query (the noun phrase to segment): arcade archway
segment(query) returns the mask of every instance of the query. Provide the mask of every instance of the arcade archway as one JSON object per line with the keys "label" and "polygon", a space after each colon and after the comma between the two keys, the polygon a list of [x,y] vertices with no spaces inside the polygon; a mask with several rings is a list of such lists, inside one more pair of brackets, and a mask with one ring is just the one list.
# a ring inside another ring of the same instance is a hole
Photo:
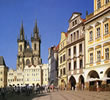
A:
{"label": "arcade archway", "polygon": [[88,77],[87,78],[89,82],[89,86],[96,85],[96,83],[97,81],[100,86],[101,84],[101,83],[99,75],[96,71],[93,70],[88,73]]}
{"label": "arcade archway", "polygon": [[79,81],[79,89],[82,90],[84,89],[85,82],[84,81],[84,77],[81,75],[80,74]]}
{"label": "arcade archway", "polygon": [[69,80],[71,86],[71,90],[74,89],[75,90],[76,81],[74,77],[72,75]]}
{"label": "arcade archway", "polygon": [[106,70],[108,71],[105,72],[105,77],[107,85],[108,84],[110,84],[110,68]]}

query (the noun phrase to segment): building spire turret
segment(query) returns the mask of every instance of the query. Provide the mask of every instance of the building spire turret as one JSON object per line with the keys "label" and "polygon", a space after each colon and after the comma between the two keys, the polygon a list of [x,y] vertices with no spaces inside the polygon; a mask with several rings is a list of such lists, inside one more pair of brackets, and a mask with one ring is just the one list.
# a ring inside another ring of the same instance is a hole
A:
{"label": "building spire turret", "polygon": [[25,40],[24,33],[23,20],[21,24],[20,35],[20,40]]}

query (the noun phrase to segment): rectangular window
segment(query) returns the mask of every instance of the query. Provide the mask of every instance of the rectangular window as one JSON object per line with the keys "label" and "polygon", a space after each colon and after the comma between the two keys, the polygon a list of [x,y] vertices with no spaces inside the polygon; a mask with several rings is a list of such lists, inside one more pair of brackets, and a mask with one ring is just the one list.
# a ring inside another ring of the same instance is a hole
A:
{"label": "rectangular window", "polygon": [[107,4],[110,0],[105,0],[105,4]]}
{"label": "rectangular window", "polygon": [[100,36],[100,27],[98,27],[97,30],[97,38],[101,37]]}
{"label": "rectangular window", "polygon": [[63,61],[65,61],[65,53],[63,56]]}
{"label": "rectangular window", "polygon": [[80,69],[83,68],[83,62],[81,58],[80,61]]}
{"label": "rectangular window", "polygon": [[76,65],[76,61],[74,61],[74,70],[75,70],[77,66]]}
{"label": "rectangular window", "polygon": [[79,47],[79,52],[82,53],[82,44],[80,44]]}
{"label": "rectangular window", "polygon": [[105,24],[105,34],[108,34],[109,30],[108,32],[109,28],[108,24],[109,23]]}
{"label": "rectangular window", "polygon": [[71,71],[71,61],[69,64],[69,71]]}
{"label": "rectangular window", "polygon": [[71,43],[73,39],[73,35],[71,33]]}
{"label": "rectangular window", "polygon": [[69,48],[68,51],[68,56],[71,56],[71,48]]}
{"label": "rectangular window", "polygon": [[72,24],[74,27],[75,24],[73,20]]}
{"label": "rectangular window", "polygon": [[92,41],[93,39],[93,31],[90,31],[89,34],[89,40]]}
{"label": "rectangular window", "polygon": [[74,42],[76,39],[76,33],[74,31]]}
{"label": "rectangular window", "polygon": [[98,62],[101,61],[101,51],[97,51],[97,60]]}
{"label": "rectangular window", "polygon": [[74,55],[76,55],[76,46],[74,46]]}
{"label": "rectangular window", "polygon": [[64,67],[63,69],[63,75],[65,75],[66,74],[65,69]]}
{"label": "rectangular window", "polygon": [[97,0],[97,9],[101,8],[101,0]]}
{"label": "rectangular window", "polygon": [[105,51],[105,60],[109,60],[109,48],[106,48]]}
{"label": "rectangular window", "polygon": [[62,68],[60,71],[60,75],[62,75]]}
{"label": "rectangular window", "polygon": [[60,58],[60,63],[62,63],[62,55]]}
{"label": "rectangular window", "polygon": [[93,53],[90,53],[90,64],[94,63],[93,62]]}
{"label": "rectangular window", "polygon": [[77,39],[79,39],[79,29],[77,32]]}
{"label": "rectangular window", "polygon": [[75,24],[77,24],[77,20],[75,20]]}

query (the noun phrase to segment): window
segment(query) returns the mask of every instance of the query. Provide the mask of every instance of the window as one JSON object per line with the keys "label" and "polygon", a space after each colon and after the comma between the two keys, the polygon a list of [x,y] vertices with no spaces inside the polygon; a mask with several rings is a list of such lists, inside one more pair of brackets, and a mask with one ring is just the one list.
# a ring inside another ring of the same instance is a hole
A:
{"label": "window", "polygon": [[20,45],[20,51],[22,51],[22,45]]}
{"label": "window", "polygon": [[105,0],[106,5],[110,0]]}
{"label": "window", "polygon": [[65,69],[64,67],[63,69],[63,75],[65,75],[66,74]]}
{"label": "window", "polygon": [[73,35],[71,33],[71,43],[73,39]]}
{"label": "window", "polygon": [[60,58],[60,63],[62,63],[62,55]]}
{"label": "window", "polygon": [[101,61],[101,51],[97,51],[97,60],[98,62]]}
{"label": "window", "polygon": [[76,33],[74,31],[74,40],[76,40]]}
{"label": "window", "polygon": [[79,47],[79,52],[82,53],[82,44],[80,44]]}
{"label": "window", "polygon": [[79,39],[79,29],[77,32],[77,39]]}
{"label": "window", "polygon": [[60,71],[60,75],[62,75],[62,68]]}
{"label": "window", "polygon": [[101,0],[97,0],[97,9],[101,8]]}
{"label": "window", "polygon": [[71,56],[71,49],[69,47],[68,52],[68,56]]}
{"label": "window", "polygon": [[89,33],[89,37],[90,41],[93,40],[93,31],[90,31]]}
{"label": "window", "polygon": [[71,63],[69,63],[69,71],[71,71]]}
{"label": "window", "polygon": [[105,34],[108,34],[108,24],[109,23],[105,24]]}
{"label": "window", "polygon": [[36,42],[34,45],[34,50],[36,50]]}
{"label": "window", "polygon": [[93,53],[90,53],[90,64],[94,63],[93,62]]}
{"label": "window", "polygon": [[109,58],[109,48],[106,48],[105,51],[105,60],[108,60]]}
{"label": "window", "polygon": [[77,20],[75,20],[75,24],[77,24]]}
{"label": "window", "polygon": [[100,28],[101,27],[97,28],[97,38],[101,37],[100,36]]}
{"label": "window", "polygon": [[80,70],[83,66],[83,62],[81,58],[80,61]]}
{"label": "window", "polygon": [[65,53],[63,56],[63,61],[65,61]]}
{"label": "window", "polygon": [[74,61],[74,70],[75,70],[77,66],[76,65],[76,61]]}
{"label": "window", "polygon": [[30,64],[30,60],[28,58],[26,61],[26,65],[29,65]]}
{"label": "window", "polygon": [[75,24],[73,20],[72,24],[74,27]]}
{"label": "window", "polygon": [[76,55],[76,46],[74,46],[74,55]]}

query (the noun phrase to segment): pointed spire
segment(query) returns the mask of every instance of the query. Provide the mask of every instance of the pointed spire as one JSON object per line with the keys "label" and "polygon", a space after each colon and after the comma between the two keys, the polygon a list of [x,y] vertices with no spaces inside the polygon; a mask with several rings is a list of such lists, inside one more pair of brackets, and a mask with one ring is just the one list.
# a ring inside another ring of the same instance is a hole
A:
{"label": "pointed spire", "polygon": [[37,19],[35,22],[34,33],[39,33],[37,25]]}
{"label": "pointed spire", "polygon": [[23,20],[21,24],[20,35],[20,40],[24,40],[24,31],[23,22]]}

